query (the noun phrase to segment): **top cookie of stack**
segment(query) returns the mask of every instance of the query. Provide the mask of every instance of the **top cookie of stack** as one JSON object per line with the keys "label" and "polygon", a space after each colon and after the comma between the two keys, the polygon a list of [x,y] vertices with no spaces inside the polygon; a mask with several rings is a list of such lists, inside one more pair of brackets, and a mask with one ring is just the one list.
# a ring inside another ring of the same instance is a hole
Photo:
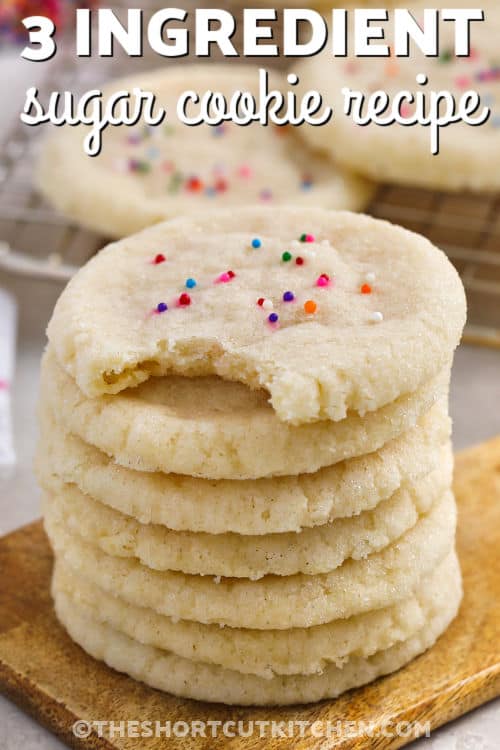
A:
{"label": "top cookie of stack", "polygon": [[292,208],[251,208],[171,221],[108,247],[79,272],[62,294],[49,325],[49,347],[42,370],[42,438],[37,470],[45,493],[45,524],[57,556],[53,590],[58,615],[74,639],[95,656],[151,685],[190,697],[235,703],[287,703],[325,698],[398,668],[433,643],[454,616],[460,597],[460,577],[454,552],[454,509],[446,400],[452,355],[464,325],[465,303],[460,280],[444,255],[422,238],[390,224],[354,214]]}

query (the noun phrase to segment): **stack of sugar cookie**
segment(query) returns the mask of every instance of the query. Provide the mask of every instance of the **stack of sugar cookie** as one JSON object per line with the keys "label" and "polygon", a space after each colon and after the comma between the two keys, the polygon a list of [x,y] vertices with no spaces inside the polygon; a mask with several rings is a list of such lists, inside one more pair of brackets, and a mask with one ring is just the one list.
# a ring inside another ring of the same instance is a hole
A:
{"label": "stack of sugar cookie", "polygon": [[422,237],[365,216],[314,209],[258,208],[216,212],[165,223],[107,247],[76,275],[61,296],[48,329],[49,345],[42,364],[41,438],[36,469],[43,489],[45,526],[55,553],[53,592],[57,615],[73,639],[94,657],[153,686],[181,696],[237,704],[287,704],[328,698],[399,668],[433,644],[456,614],[461,595],[460,573],[454,549],[455,504],[451,488],[452,459],[447,401],[451,360],[465,320],[464,294],[458,277],[445,256]]}

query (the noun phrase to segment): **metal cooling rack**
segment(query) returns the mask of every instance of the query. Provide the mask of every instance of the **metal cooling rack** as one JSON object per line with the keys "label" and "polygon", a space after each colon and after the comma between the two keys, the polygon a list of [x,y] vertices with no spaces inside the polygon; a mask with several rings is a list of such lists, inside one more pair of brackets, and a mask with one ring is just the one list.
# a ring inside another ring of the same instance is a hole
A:
{"label": "metal cooling rack", "polygon": [[[391,186],[381,186],[367,211],[373,215],[390,220],[422,234],[445,250],[461,275],[467,292],[469,311],[465,340],[500,347],[500,196],[456,194]],[[39,128],[16,126],[0,147],[0,269],[41,279],[65,281],[105,243],[107,238],[77,226],[53,210],[32,187],[32,168],[40,138]],[[104,79],[124,72],[118,60],[110,60],[107,70],[105,60],[75,65],[74,58],[62,56],[51,64],[47,77],[39,86],[41,93],[67,88],[78,92],[101,84]],[[151,59],[144,64],[151,66]]]}

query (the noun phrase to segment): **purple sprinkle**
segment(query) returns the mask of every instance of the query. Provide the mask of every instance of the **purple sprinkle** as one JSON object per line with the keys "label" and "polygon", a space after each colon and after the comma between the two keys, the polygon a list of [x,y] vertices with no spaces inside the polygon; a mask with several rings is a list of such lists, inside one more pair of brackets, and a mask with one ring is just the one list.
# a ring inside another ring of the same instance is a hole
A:
{"label": "purple sprinkle", "polygon": [[290,291],[286,291],[283,295],[283,301],[286,302],[290,302],[294,300],[295,298],[293,292]]}
{"label": "purple sprinkle", "polygon": [[277,313],[271,313],[268,317],[268,321],[271,323],[275,323],[278,321],[278,317],[279,317]]}
{"label": "purple sprinkle", "polygon": [[158,313],[162,313],[168,310],[168,307],[166,303],[164,302],[162,302],[158,304],[156,309]]}

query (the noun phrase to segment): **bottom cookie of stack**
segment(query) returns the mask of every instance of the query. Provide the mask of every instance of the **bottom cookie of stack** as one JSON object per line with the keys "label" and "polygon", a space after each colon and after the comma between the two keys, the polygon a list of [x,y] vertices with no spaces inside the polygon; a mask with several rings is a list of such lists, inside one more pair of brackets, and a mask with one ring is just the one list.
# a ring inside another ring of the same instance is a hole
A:
{"label": "bottom cookie of stack", "polygon": [[[73,639],[91,655],[106,662],[110,666],[151,686],[182,697],[241,705],[280,705],[315,701],[335,697],[346,690],[360,686],[378,677],[399,669],[434,643],[456,615],[461,597],[461,582],[458,562],[453,551],[420,585],[410,598],[391,607],[313,628],[290,631],[235,631],[242,642],[262,642],[262,646],[255,645],[254,650],[266,655],[271,641],[282,641],[291,658],[307,661],[309,644],[319,646],[323,628],[324,645],[330,647],[330,655],[335,652],[337,643],[350,644],[352,649],[344,664],[338,666],[327,657],[325,667],[318,673],[277,674],[267,677],[238,671],[202,661],[193,660],[158,647],[164,621],[163,631],[167,633],[170,626],[182,633],[182,627],[206,630],[205,651],[210,650],[210,639],[217,628],[189,623],[168,623],[168,619],[143,609],[143,623],[135,630],[139,610],[85,582],[80,588],[80,583],[56,566],[53,587],[57,616]],[[393,643],[369,656],[363,654],[363,633],[369,638],[376,631],[380,643]],[[234,634],[231,628],[223,628],[214,640],[225,640],[230,644]],[[131,632],[137,632],[146,642],[129,637]]]}

